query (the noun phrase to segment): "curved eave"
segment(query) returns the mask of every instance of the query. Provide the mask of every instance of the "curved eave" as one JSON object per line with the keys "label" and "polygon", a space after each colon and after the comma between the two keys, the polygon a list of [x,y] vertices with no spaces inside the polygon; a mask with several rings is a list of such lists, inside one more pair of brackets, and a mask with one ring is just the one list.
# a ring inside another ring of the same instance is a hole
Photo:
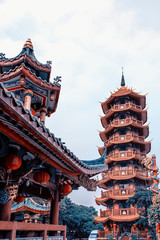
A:
{"label": "curved eave", "polygon": [[14,66],[18,65],[23,62],[24,56],[24,54],[20,55],[18,55],[18,56],[12,59],[1,59],[0,62],[0,67],[5,67]]}
{"label": "curved eave", "polygon": [[37,61],[33,61],[31,57],[29,55],[28,57],[26,53],[25,56],[26,54],[26,60],[25,58],[26,62],[27,62],[32,66],[37,69],[37,70],[42,71],[49,73],[51,72],[51,67],[50,67],[47,65],[42,64],[38,64]]}
{"label": "curved eave", "polygon": [[97,223],[104,223],[108,221],[109,220],[111,220],[117,222],[128,222],[137,220],[139,217],[139,215],[137,214],[135,215],[119,215],[121,216],[117,215],[111,215],[107,217],[101,217],[99,216],[94,218],[94,221]]}
{"label": "curved eave", "polygon": [[[147,141],[141,142],[143,141],[137,141],[136,139],[132,138],[132,139],[116,142],[112,142],[108,144],[107,145],[108,148],[111,147],[111,146],[116,144],[117,145],[119,144],[132,142],[137,143],[141,145],[142,145],[143,149],[142,153],[146,154],[150,152],[151,150],[151,141]],[[104,145],[103,147],[99,147],[98,150],[100,155],[102,156],[104,152],[104,148],[105,150]]]}
{"label": "curved eave", "polygon": [[24,205],[16,209],[11,210],[12,213],[23,211],[27,211],[35,213],[45,214],[49,214],[50,212],[50,210],[45,210],[47,211],[43,210],[38,209],[40,210],[36,209],[34,209]]}
{"label": "curved eave", "polygon": [[117,158],[113,157],[107,157],[106,160],[106,164],[108,164],[112,162],[118,162],[130,160],[134,159],[135,160],[140,160],[141,156],[136,156],[135,154],[129,157],[121,157]]}
{"label": "curved eave", "polygon": [[113,221],[120,222],[127,222],[134,221],[138,219],[139,219],[139,215],[137,214],[135,215],[128,215],[130,216],[126,215],[122,215],[118,216],[117,215],[115,216],[113,215],[109,216],[109,219]]}
{"label": "curved eave", "polygon": [[[20,144],[30,151],[34,154],[38,154],[39,157],[51,165],[68,174],[75,175],[85,174],[90,175],[95,175],[103,171],[106,171],[108,167],[104,164],[93,166],[89,166],[81,161],[65,146],[64,146],[62,142],[55,138],[54,134],[50,133],[49,129],[45,128],[43,124],[39,123],[38,119],[32,116],[31,113],[23,108],[23,104],[15,99],[13,94],[6,91],[0,82],[0,107],[3,113],[8,115],[11,119],[11,122],[15,121],[16,123],[21,125],[21,126],[26,132],[24,135],[22,131],[18,131],[18,125],[17,128],[14,122],[9,124],[9,120],[5,121],[5,118],[0,117],[0,131]],[[38,144],[40,141],[45,147]],[[33,141],[32,135],[35,137]]]}
{"label": "curved eave", "polygon": [[100,119],[101,123],[104,128],[106,127],[108,123],[108,119],[113,115],[114,115],[114,113],[118,112],[122,112],[126,111],[131,110],[134,112],[138,113],[140,116],[141,121],[142,119],[143,124],[146,123],[147,119],[147,112],[146,108],[145,110],[139,110],[139,111],[133,108],[134,107],[129,107],[126,109],[112,110],[108,112],[109,113],[104,115],[106,116],[102,116]]}
{"label": "curved eave", "polygon": [[[23,47],[22,51],[15,57],[11,58],[7,58],[5,57],[0,59],[0,66],[13,66],[18,64],[19,62],[19,61],[23,60],[23,61],[27,59],[25,58],[30,58],[32,63],[32,64],[36,64],[37,68],[40,70],[46,71],[50,71],[51,67],[49,64],[45,64],[41,63],[36,59],[33,48],[32,48],[28,46],[24,47]],[[27,50],[30,50],[30,54],[29,55]]]}
{"label": "curved eave", "polygon": [[10,72],[6,72],[0,75],[0,81],[3,82],[7,81],[11,79],[20,75],[20,74],[24,74],[27,77],[34,83],[39,86],[47,90],[52,91],[60,91],[61,86],[53,85],[52,83],[48,83],[46,80],[42,80],[41,78],[36,76],[35,74],[31,72],[29,68],[27,68],[23,63],[18,67],[13,68],[15,69],[8,71]]}
{"label": "curved eave", "polygon": [[95,217],[94,219],[95,223],[104,223],[108,221],[109,219],[109,217],[102,217],[104,218],[97,216],[99,217]]}
{"label": "curved eave", "polygon": [[118,91],[117,90],[114,94],[113,92],[110,97],[105,101],[101,103],[102,109],[104,113],[109,109],[109,104],[116,98],[122,96],[131,96],[135,98],[139,101],[139,103],[142,107],[142,109],[144,109],[146,105],[146,96],[144,95],[140,95],[139,93],[132,91],[132,90],[125,87],[120,88]]}
{"label": "curved eave", "polygon": [[153,182],[153,180],[151,176],[147,176],[149,177],[140,175],[137,173],[135,173],[131,175],[121,176],[123,175],[117,176],[110,176],[109,178],[105,179],[103,179],[99,180],[97,187],[98,185],[98,187],[103,189],[108,190],[108,187],[104,184],[110,181],[115,180],[119,181],[133,179],[131,178],[136,178],[146,181],[148,181],[148,183],[151,182]]}
{"label": "curved eave", "polygon": [[111,125],[106,129],[104,131],[100,131],[99,134],[102,141],[105,142],[107,141],[107,134],[112,130],[116,128],[120,128],[130,126],[132,126],[141,130],[142,132],[142,134],[145,138],[148,137],[149,133],[149,127],[148,125],[144,125],[140,126],[139,125],[132,122],[131,122],[128,124],[121,125],[115,126]]}
{"label": "curved eave", "polygon": [[135,194],[132,194],[128,195],[116,195],[118,196],[111,195],[107,197],[102,198],[100,197],[101,198],[96,198],[95,200],[98,205],[100,205],[106,202],[111,199],[116,200],[126,200],[134,195]]}

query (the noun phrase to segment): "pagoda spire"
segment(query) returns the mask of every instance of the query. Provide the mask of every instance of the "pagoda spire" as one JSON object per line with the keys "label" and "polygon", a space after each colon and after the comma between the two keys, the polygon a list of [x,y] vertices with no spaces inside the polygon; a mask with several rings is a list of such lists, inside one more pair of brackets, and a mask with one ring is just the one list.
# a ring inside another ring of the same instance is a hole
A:
{"label": "pagoda spire", "polygon": [[125,81],[123,71],[123,67],[122,69],[122,73],[121,82],[121,86],[125,86]]}

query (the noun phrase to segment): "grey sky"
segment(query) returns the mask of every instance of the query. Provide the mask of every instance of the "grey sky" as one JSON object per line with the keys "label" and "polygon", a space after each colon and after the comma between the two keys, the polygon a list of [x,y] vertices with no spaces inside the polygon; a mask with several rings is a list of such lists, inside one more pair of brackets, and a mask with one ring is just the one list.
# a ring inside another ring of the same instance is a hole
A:
{"label": "grey sky", "polygon": [[[47,60],[53,60],[52,71],[52,78],[58,75],[62,75],[62,89],[57,110],[55,114],[47,120],[47,127],[65,142],[68,147],[81,159],[91,159],[99,157],[96,145],[101,146],[103,145],[99,137],[98,131],[103,129],[100,123],[100,119],[99,115],[103,115],[99,101],[103,101],[110,95],[110,91],[116,90],[120,85],[121,71],[121,67],[124,66],[124,73],[127,85],[145,94],[149,92],[147,96],[147,102],[149,107],[148,114],[148,122],[150,122],[150,134],[149,139],[153,138],[152,145],[152,153],[157,154],[157,161],[159,162],[160,129],[159,124],[160,112],[159,108],[160,102],[159,98],[160,92],[160,22],[160,4],[159,0],[136,0],[132,1],[124,0],[80,0],[61,0],[57,1],[53,0],[48,0],[44,1],[40,0],[29,1],[17,0],[2,0],[0,4],[1,13],[0,18],[1,23],[0,28],[0,40],[1,52],[5,52],[7,57],[14,57],[20,52],[26,39],[30,37],[33,43],[37,59],[43,63]],[[71,195],[74,201],[81,203],[92,204],[94,194],[87,194],[76,191]]]}

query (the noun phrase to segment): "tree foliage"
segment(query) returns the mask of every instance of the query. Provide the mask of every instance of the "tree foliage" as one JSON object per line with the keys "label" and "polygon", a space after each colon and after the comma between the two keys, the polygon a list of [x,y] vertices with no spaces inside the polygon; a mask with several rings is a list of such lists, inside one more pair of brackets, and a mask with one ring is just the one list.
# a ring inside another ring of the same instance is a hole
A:
{"label": "tree foliage", "polygon": [[103,225],[101,224],[97,224],[97,226],[94,222],[94,217],[97,216],[97,212],[94,207],[89,207],[81,205],[78,205],[72,202],[69,198],[64,198],[60,204],[60,209],[59,224],[62,224],[67,225],[67,237],[76,238],[76,237],[80,238],[84,237],[88,237],[90,233],[92,230],[96,230],[103,229]]}
{"label": "tree foliage", "polygon": [[141,230],[146,228],[148,229],[151,236],[156,236],[156,231],[155,222],[152,226],[150,223],[149,219],[148,212],[151,207],[152,203],[152,199],[153,195],[154,194],[152,190],[149,190],[145,188],[138,187],[135,191],[135,192],[134,196],[129,198],[127,201],[127,203],[134,205],[132,206],[137,206],[138,208],[142,208],[142,210],[140,214],[140,216],[137,222],[136,223],[137,227]]}

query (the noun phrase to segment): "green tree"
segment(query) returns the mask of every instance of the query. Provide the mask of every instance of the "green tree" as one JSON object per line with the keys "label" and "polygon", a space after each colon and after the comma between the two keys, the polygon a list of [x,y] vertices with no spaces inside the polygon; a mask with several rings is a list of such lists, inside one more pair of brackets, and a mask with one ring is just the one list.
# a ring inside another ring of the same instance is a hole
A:
{"label": "green tree", "polygon": [[67,225],[67,238],[76,238],[76,237],[80,238],[84,237],[88,237],[91,231],[94,230],[99,230],[99,229],[103,230],[103,225],[101,224],[95,224],[94,221],[94,217],[98,214],[94,207],[89,207],[81,205],[78,205],[72,202],[69,198],[64,198],[60,204],[60,209],[59,224],[62,224]]}
{"label": "green tree", "polygon": [[[136,223],[137,227],[138,225],[140,229],[145,229],[146,227],[151,235],[151,236],[156,236],[156,233],[155,225],[150,225],[148,218],[148,210],[152,204],[152,200],[153,192],[152,190],[149,190],[145,188],[138,187],[135,191],[135,192],[134,196],[128,199],[127,202],[128,203],[134,205],[132,206],[137,206],[139,208],[143,208],[145,209],[141,211],[140,216],[137,222]],[[155,238],[153,237],[153,239],[156,239],[156,237]]]}

